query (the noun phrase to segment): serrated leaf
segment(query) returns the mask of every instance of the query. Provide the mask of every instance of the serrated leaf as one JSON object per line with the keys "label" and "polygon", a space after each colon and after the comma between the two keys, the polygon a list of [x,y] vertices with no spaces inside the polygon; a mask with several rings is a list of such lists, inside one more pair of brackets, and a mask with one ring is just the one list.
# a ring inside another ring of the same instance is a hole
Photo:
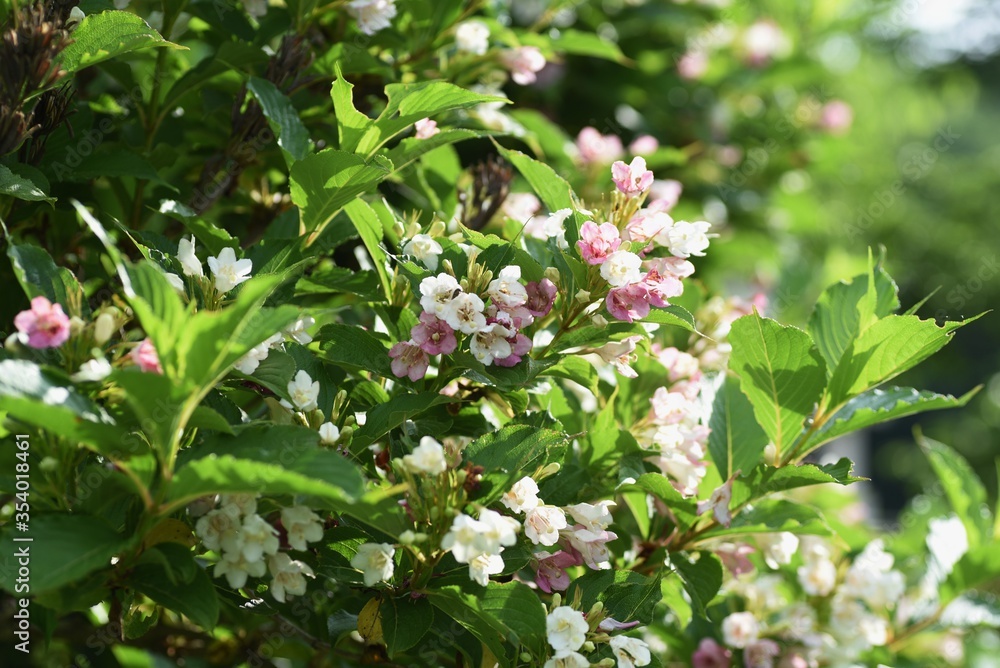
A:
{"label": "serrated leaf", "polygon": [[499,498],[519,478],[530,473],[546,461],[550,450],[565,443],[566,437],[558,431],[539,429],[528,425],[514,424],[484,435],[472,442],[464,451],[465,459],[484,468],[486,473],[482,483],[483,496],[477,500],[485,505]]}
{"label": "serrated leaf", "polygon": [[427,598],[413,598],[408,595],[398,597],[387,597],[381,602],[380,610],[384,641],[390,657],[416,646],[434,623],[434,608]]}
{"label": "serrated leaf", "polygon": [[796,328],[783,326],[773,320],[755,314],[741,317],[733,323],[729,338],[733,348],[730,360],[730,369],[739,375],[741,389],[752,404],[757,421],[773,442],[779,454],[786,452],[801,432],[805,419],[811,415],[825,385],[825,363],[806,332]]}
{"label": "serrated leaf", "polygon": [[0,196],[7,196],[26,201],[43,201],[51,203],[56,202],[55,198],[48,196],[46,187],[36,183],[31,179],[13,172],[7,165],[0,164]]}
{"label": "serrated leaf", "polygon": [[135,51],[147,48],[160,47],[167,47],[186,50],[186,48],[165,40],[161,35],[137,15],[122,11],[106,11],[86,16],[73,32],[73,41],[63,50],[61,67],[71,74],[91,65]]}
{"label": "serrated leaf", "polygon": [[512,163],[533,188],[543,203],[549,210],[554,212],[563,209],[574,207],[572,191],[567,181],[560,176],[548,165],[534,159],[519,151],[504,148],[496,145],[502,156]]}
{"label": "serrated leaf", "polygon": [[355,199],[343,207],[345,212],[357,231],[370,255],[374,266],[382,285],[384,296],[388,299],[391,294],[390,280],[386,268],[387,256],[381,245],[383,237],[383,229],[381,221],[373,208],[363,200]]}
{"label": "serrated leaf", "polygon": [[74,275],[67,269],[57,267],[49,254],[41,247],[25,244],[9,244],[7,251],[15,276],[29,299],[39,296],[44,296],[52,303],[61,305],[65,313],[69,307],[70,295],[82,296],[82,288]]}
{"label": "serrated leaf", "polygon": [[393,397],[389,402],[376,406],[368,411],[365,424],[355,431],[352,443],[352,450],[356,452],[376,441],[408,419],[412,419],[436,405],[453,402],[451,398],[435,392],[425,392],[418,394],[406,394]]}
{"label": "serrated leaf", "polygon": [[959,398],[927,391],[919,391],[912,388],[890,387],[883,390],[878,388],[867,391],[849,400],[803,444],[802,454],[806,454],[824,443],[841,436],[871,426],[918,413],[965,406],[978,391],[978,387]]}
{"label": "serrated leaf", "polygon": [[151,562],[137,565],[129,576],[128,584],[157,603],[171,610],[181,613],[206,630],[212,630],[219,619],[219,600],[211,580],[205,570],[199,568],[190,582],[171,582],[162,564]]}
{"label": "serrated leaf", "polygon": [[698,514],[695,501],[684,497],[680,493],[666,477],[658,473],[647,473],[639,476],[633,484],[625,486],[619,489],[638,488],[660,499],[676,518],[680,532],[688,529],[693,523]]}
{"label": "serrated leaf", "polygon": [[[849,282],[842,282],[829,287],[819,298],[809,322],[809,328],[817,347],[827,364],[828,375],[832,373],[846,350],[862,330],[862,314],[866,320],[886,317],[899,308],[896,285],[884,270],[876,268],[871,275],[863,274],[855,277]],[[870,280],[875,290],[874,299],[868,296]]]}
{"label": "serrated leaf", "polygon": [[543,654],[546,645],[545,626],[545,610],[537,594],[523,582],[512,581],[507,583],[489,582],[485,592],[480,598],[483,611],[491,615],[513,633],[509,640],[513,644],[521,644],[536,654]]}
{"label": "serrated leaf", "polygon": [[771,494],[807,486],[822,484],[835,484],[846,485],[866,479],[851,475],[853,464],[848,458],[841,458],[838,462],[820,465],[804,464],[777,468],[764,464],[736,479],[733,488],[732,506],[738,505],[750,500]]}
{"label": "serrated leaf", "polygon": [[427,595],[432,605],[459,624],[482,642],[494,656],[501,668],[511,665],[507,657],[503,642],[509,630],[492,615],[482,609],[480,597],[465,593],[455,586],[448,586],[440,589],[428,590]]}
{"label": "serrated leaf", "polygon": [[729,527],[718,527],[701,535],[705,539],[717,537],[751,533],[768,533],[789,532],[797,534],[820,535],[829,535],[833,532],[816,510],[803,504],[782,499],[765,499],[735,515]]}
{"label": "serrated leaf", "polygon": [[384,377],[394,377],[391,371],[388,350],[374,335],[356,326],[337,324],[330,324],[322,327],[314,338],[320,345],[322,359],[352,370],[371,372]]}
{"label": "serrated leaf", "polygon": [[342,151],[330,149],[307,156],[293,165],[290,172],[291,194],[292,200],[300,209],[301,221],[308,231],[317,230],[330,222],[338,211],[361,194],[371,191],[392,172],[394,166],[383,156],[376,156],[369,161],[358,155]]}
{"label": "serrated leaf", "polygon": [[251,76],[247,83],[247,89],[254,94],[260,104],[264,114],[269,120],[276,132],[279,146],[285,152],[287,165],[290,167],[293,162],[303,159],[310,151],[309,135],[300,118],[298,112],[287,97],[271,81]]}
{"label": "serrated leaf", "polygon": [[747,474],[756,467],[768,442],[768,436],[755,420],[753,406],[741,391],[739,382],[732,377],[725,377],[713,400],[711,416],[709,422],[710,430],[708,448],[722,479],[729,479],[737,470]]}
{"label": "serrated leaf", "polygon": [[[690,598],[693,612],[701,618],[707,618],[706,610],[721,588],[723,577],[723,569],[721,561],[714,555],[709,552],[701,552],[687,553],[675,552],[670,554],[669,563],[679,576]],[[688,554],[699,557],[697,560],[690,558]]]}
{"label": "serrated leaf", "polygon": [[940,482],[950,505],[965,527],[970,549],[989,544],[993,538],[992,533],[992,517],[989,509],[986,489],[967,461],[953,449],[918,432],[917,440],[926,455]]}
{"label": "serrated leaf", "polygon": [[875,322],[856,339],[845,352],[830,379],[828,391],[831,405],[836,406],[854,396],[894,378],[929,357],[949,342],[954,335],[955,330],[972,321],[948,322],[940,328],[933,320],[922,320],[915,316],[892,315]]}
{"label": "serrated leaf", "polygon": [[696,331],[694,316],[684,308],[676,305],[670,305],[663,308],[653,308],[648,315],[641,321],[645,323],[655,323],[676,326],[692,332]]}

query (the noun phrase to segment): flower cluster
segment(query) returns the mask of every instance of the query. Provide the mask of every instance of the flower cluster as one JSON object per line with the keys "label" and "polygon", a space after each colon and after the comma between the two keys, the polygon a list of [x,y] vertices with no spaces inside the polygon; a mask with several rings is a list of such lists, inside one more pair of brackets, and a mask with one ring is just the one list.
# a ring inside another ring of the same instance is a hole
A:
{"label": "flower cluster", "polygon": [[[257,496],[250,494],[223,494],[212,502],[209,510],[196,521],[195,531],[205,549],[218,553],[219,558],[213,570],[214,577],[225,577],[230,587],[239,589],[245,586],[249,577],[262,578],[270,571],[271,579],[269,591],[276,601],[284,602],[288,596],[302,596],[306,589],[306,577],[315,577],[311,567],[301,561],[294,560],[283,548],[279,530],[257,513]],[[309,543],[321,540],[323,536],[323,525],[319,516],[305,506],[293,506],[280,509],[280,520],[285,536],[286,547],[298,551],[305,551]],[[202,505],[199,510],[207,509]]]}
{"label": "flower cluster", "polygon": [[[592,665],[590,660],[580,652],[594,650],[597,642],[607,642],[619,668],[633,668],[649,665],[652,659],[648,644],[642,640],[624,635],[609,636],[608,632],[628,628],[636,624],[622,624],[603,614],[602,606],[598,604],[586,615],[570,606],[559,604],[558,598],[554,607],[546,618],[546,633],[547,641],[552,650],[552,657],[544,664],[544,668],[588,668]],[[599,665],[611,665],[602,661]]]}
{"label": "flower cluster", "polygon": [[464,513],[459,513],[454,519],[450,529],[441,542],[441,549],[450,551],[457,562],[469,565],[469,578],[485,587],[489,581],[489,576],[501,573],[505,567],[501,555],[504,549],[515,544],[517,532],[522,528],[516,520],[489,509],[481,509],[478,520]]}

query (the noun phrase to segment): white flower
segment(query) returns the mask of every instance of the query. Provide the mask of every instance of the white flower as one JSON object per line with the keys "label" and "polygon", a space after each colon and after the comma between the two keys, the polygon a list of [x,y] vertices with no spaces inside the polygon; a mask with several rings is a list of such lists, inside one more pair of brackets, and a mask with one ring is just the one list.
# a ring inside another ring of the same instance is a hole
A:
{"label": "white flower", "polygon": [[498,323],[494,323],[475,331],[469,342],[470,350],[475,358],[485,365],[490,365],[497,359],[503,359],[512,355],[512,349],[508,339],[515,333]]}
{"label": "white flower", "polygon": [[683,452],[679,450],[666,452],[648,459],[659,467],[664,474],[670,476],[675,482],[675,486],[684,497],[696,496],[701,480],[706,476],[707,468],[703,462],[693,461]]}
{"label": "white flower", "polygon": [[594,504],[580,503],[566,507],[572,517],[587,530],[596,533],[602,533],[612,521],[612,517],[609,508],[616,505],[616,502],[605,500]]}
{"label": "white flower", "polygon": [[193,277],[204,277],[203,266],[196,256],[194,237],[192,236],[188,239],[182,237],[178,243],[178,251],[177,258],[181,265],[185,275]]}
{"label": "white flower", "polygon": [[438,264],[438,257],[443,251],[442,247],[432,236],[425,234],[417,234],[406,243],[403,247],[403,253],[414,257],[427,267],[431,272],[437,270]]}
{"label": "white flower", "polygon": [[516,542],[516,535],[521,525],[512,518],[504,516],[493,510],[485,509],[480,512],[479,520],[481,529],[479,540],[483,552],[492,553],[498,553],[502,551],[502,546],[513,546]]}
{"label": "white flower", "polygon": [[273,578],[269,590],[272,596],[279,602],[285,602],[287,596],[293,595],[298,596],[305,594],[306,586],[305,576],[314,577],[314,573],[310,566],[300,561],[294,560],[286,553],[282,552],[271,556],[268,560],[268,567]]}
{"label": "white flower", "polygon": [[905,583],[902,573],[892,570],[893,556],[884,551],[882,540],[875,540],[868,544],[864,551],[856,557],[846,575],[840,592],[862,599],[874,610],[883,609],[895,604],[904,593]]}
{"label": "white flower", "polygon": [[239,516],[238,512],[232,512],[232,509],[213,509],[198,519],[194,529],[207,550],[219,551],[224,540],[228,542],[234,539],[240,528]]}
{"label": "white flower", "polygon": [[353,0],[347,4],[348,13],[356,19],[359,30],[366,35],[371,35],[391,25],[391,19],[396,16],[397,10],[394,4],[395,0]]}
{"label": "white flower", "polygon": [[524,523],[525,536],[535,544],[551,546],[556,544],[559,539],[559,531],[567,527],[566,515],[562,509],[554,506],[538,506],[527,511]]}
{"label": "white flower", "polygon": [[217,562],[213,570],[213,577],[225,576],[231,588],[238,589],[245,586],[248,576],[263,577],[266,573],[266,563],[262,560],[247,561],[239,552],[231,555],[226,555]]}
{"label": "white flower", "polygon": [[480,536],[485,529],[483,523],[465,514],[460,514],[454,518],[450,531],[443,538],[441,544],[442,549],[451,551],[455,559],[460,563],[468,563],[477,556],[485,551],[481,549],[482,543]]}
{"label": "white flower", "polygon": [[462,292],[453,299],[439,318],[443,318],[451,328],[466,334],[472,334],[486,327],[486,319],[483,313],[484,307],[483,301],[476,295]]}
{"label": "white flower", "polygon": [[961,520],[954,514],[946,518],[937,518],[930,520],[928,527],[929,531],[926,539],[926,543],[933,559],[942,571],[942,577],[950,573],[954,566],[968,550],[969,546],[967,532]]}
{"label": "white flower", "polygon": [[527,511],[532,509],[539,505],[540,501],[537,496],[539,489],[536,482],[530,476],[526,476],[516,482],[506,494],[501,498],[501,502],[510,510],[518,513]]}
{"label": "white flower", "polygon": [[639,639],[626,636],[616,636],[611,638],[609,644],[618,663],[618,668],[634,668],[637,666],[645,666],[649,664],[651,660],[651,655],[647,643]]}
{"label": "white flower", "polygon": [[489,575],[498,574],[502,572],[504,567],[504,563],[501,555],[483,553],[472,559],[469,563],[469,575],[470,579],[485,587],[489,582]]}
{"label": "white flower", "polygon": [[490,32],[488,26],[480,21],[472,20],[463,22],[457,27],[455,35],[456,46],[458,50],[476,55],[484,55],[488,49]]}
{"label": "white flower", "polygon": [[430,312],[440,319],[445,319],[446,313],[450,311],[454,297],[461,292],[461,287],[454,277],[445,273],[441,273],[436,276],[424,278],[421,282],[419,287],[421,295],[420,304],[424,311]]}
{"label": "white flower", "polygon": [[186,287],[182,278],[174,273],[168,272],[165,274],[167,280],[171,286],[176,291],[182,294],[186,294]]}
{"label": "white flower", "polygon": [[692,256],[704,256],[706,250],[710,244],[708,233],[710,223],[702,221],[692,223],[685,221],[677,221],[665,231],[666,242],[662,245],[666,245],[674,256],[685,258]]}
{"label": "white flower", "polygon": [[438,127],[437,122],[429,118],[424,118],[414,122],[415,138],[420,139],[427,139],[439,133],[441,131]]}
{"label": "white flower", "polygon": [[837,572],[835,564],[827,558],[808,559],[805,564],[797,569],[798,580],[806,593],[811,596],[826,596],[835,588]]}
{"label": "white flower", "polygon": [[537,73],[545,67],[546,63],[545,57],[537,47],[529,46],[524,46],[504,51],[500,58],[503,63],[510,71],[512,80],[519,85],[529,85],[535,83]]}
{"label": "white flower", "polygon": [[769,534],[758,534],[756,538],[767,565],[772,569],[776,569],[781,565],[786,565],[790,563],[799,546],[799,538],[790,532],[781,532]]}
{"label": "white flower", "polygon": [[220,508],[236,516],[246,516],[255,515],[257,508],[257,495],[249,493],[236,493],[234,494],[225,494],[221,495],[219,500]]}
{"label": "white flower", "polygon": [[508,217],[518,222],[525,222],[532,218],[541,207],[541,201],[532,193],[516,192],[510,194],[505,198],[501,207],[501,211]]}
{"label": "white flower", "polygon": [[340,437],[340,431],[337,426],[330,422],[324,422],[318,429],[321,443],[328,445],[333,445]]}
{"label": "white flower", "polygon": [[442,444],[430,436],[424,436],[412,453],[403,456],[403,464],[410,473],[436,475],[445,472],[448,467]]}
{"label": "white flower", "polygon": [[590,668],[591,664],[587,658],[577,652],[561,652],[554,657],[546,661],[543,668]]}
{"label": "white flower", "polygon": [[510,309],[524,304],[528,298],[526,287],[520,283],[521,273],[520,267],[516,265],[510,265],[502,269],[496,278],[488,286],[487,293],[497,307],[501,309]]}
{"label": "white flower", "polygon": [[281,509],[281,522],[286,531],[288,543],[292,549],[303,551],[307,549],[307,543],[320,541],[323,537],[323,523],[320,517],[306,506],[293,506]]}
{"label": "white flower", "polygon": [[257,514],[246,516],[236,535],[228,534],[221,542],[222,548],[227,552],[239,553],[249,562],[254,562],[262,559],[264,555],[272,555],[276,553],[280,546],[277,530]]}
{"label": "white flower", "polygon": [[289,409],[293,409],[304,412],[312,411],[318,408],[317,402],[320,390],[320,385],[318,381],[313,381],[309,374],[304,370],[299,370],[293,380],[288,383],[287,388],[291,403],[285,400],[281,400],[281,405]]}
{"label": "white flower", "polygon": [[739,612],[728,615],[722,622],[722,629],[724,641],[730,647],[743,648],[758,639],[759,625],[753,614],[749,612]]}
{"label": "white flower", "polygon": [[641,267],[642,261],[640,257],[632,252],[619,250],[610,254],[601,265],[600,270],[602,277],[613,287],[620,287],[641,281]]}
{"label": "white flower", "polygon": [[308,315],[304,315],[296,320],[293,324],[287,327],[283,330],[286,335],[301,345],[308,345],[313,339],[306,330],[315,325],[315,319]]}
{"label": "white flower", "polygon": [[585,641],[589,626],[582,613],[567,606],[560,606],[547,615],[546,624],[547,639],[550,645],[557,653],[564,652],[574,652],[579,649]]}
{"label": "white flower", "polygon": [[75,382],[96,382],[104,379],[112,372],[112,368],[109,362],[103,358],[97,358],[86,361],[82,364],[77,372],[70,377]]}
{"label": "white flower", "polygon": [[258,367],[260,363],[266,359],[269,353],[270,349],[266,341],[252,348],[241,358],[234,364],[234,368],[246,375],[252,374]]}
{"label": "white flower", "polygon": [[606,362],[614,364],[619,373],[624,377],[631,378],[637,377],[637,373],[630,365],[637,357],[633,354],[637,343],[642,340],[642,336],[631,336],[619,341],[612,341],[593,351]]}
{"label": "white flower", "polygon": [[250,16],[256,19],[258,19],[266,15],[268,8],[268,4],[267,0],[242,0],[245,9]]}
{"label": "white flower", "polygon": [[230,247],[226,247],[219,253],[218,257],[208,257],[208,263],[209,267],[215,277],[215,285],[218,292],[226,293],[245,281],[249,279],[249,275],[252,269],[252,261],[248,259],[236,259],[235,251]]}
{"label": "white flower", "polygon": [[393,557],[395,553],[395,549],[392,545],[383,543],[367,543],[360,546],[357,552],[350,562],[352,567],[363,572],[365,585],[370,587],[381,581],[389,581],[392,577],[394,570]]}

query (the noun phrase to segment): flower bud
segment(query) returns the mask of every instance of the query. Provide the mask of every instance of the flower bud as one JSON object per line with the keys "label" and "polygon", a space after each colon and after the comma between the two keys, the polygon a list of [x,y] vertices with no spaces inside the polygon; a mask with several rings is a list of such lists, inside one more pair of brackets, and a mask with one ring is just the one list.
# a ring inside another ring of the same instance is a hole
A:
{"label": "flower bud", "polygon": [[323,411],[317,408],[311,411],[307,414],[309,425],[312,429],[318,430],[325,421],[325,417]]}
{"label": "flower bud", "polygon": [[419,543],[424,542],[428,540],[428,535],[422,532],[418,532],[414,534],[414,542]]}
{"label": "flower bud", "polygon": [[401,544],[405,545],[409,545],[415,542],[416,538],[415,533],[411,530],[406,530],[399,535],[399,540]]}
{"label": "flower bud", "polygon": [[582,303],[589,303],[591,300],[591,296],[590,292],[581,289],[576,293],[575,298],[578,301]]}
{"label": "flower bud", "polygon": [[69,321],[70,331],[71,335],[76,335],[84,328],[85,324],[83,320],[77,316],[72,316]]}
{"label": "flower bud", "polygon": [[768,443],[764,449],[764,461],[768,463],[775,463],[777,453],[776,446],[772,443]]}
{"label": "flower bud", "polygon": [[602,601],[596,601],[593,605],[588,613],[588,617],[592,617],[597,615],[603,612],[603,608],[604,606]]}
{"label": "flower bud", "polygon": [[597,314],[592,317],[592,324],[596,327],[603,329],[608,325],[607,319],[601,314]]}
{"label": "flower bud", "polygon": [[543,276],[555,284],[559,285],[561,276],[559,270],[554,267],[547,267],[544,272]]}
{"label": "flower bud", "polygon": [[535,477],[539,480],[552,475],[556,474],[561,468],[561,464],[557,462],[551,462],[545,466],[537,473]]}
{"label": "flower bud", "polygon": [[595,651],[595,646],[594,642],[590,641],[586,641],[583,645],[583,651],[589,653]]}
{"label": "flower bud", "polygon": [[110,339],[114,332],[115,328],[115,319],[113,315],[106,311],[104,311],[96,318],[94,328],[94,340],[97,345],[103,345]]}
{"label": "flower bud", "polygon": [[45,456],[39,464],[39,467],[42,471],[49,472],[55,471],[58,467],[59,463],[55,458],[50,456]]}
{"label": "flower bud", "polygon": [[12,352],[17,352],[21,345],[21,332],[14,332],[7,337],[3,346],[8,350]]}

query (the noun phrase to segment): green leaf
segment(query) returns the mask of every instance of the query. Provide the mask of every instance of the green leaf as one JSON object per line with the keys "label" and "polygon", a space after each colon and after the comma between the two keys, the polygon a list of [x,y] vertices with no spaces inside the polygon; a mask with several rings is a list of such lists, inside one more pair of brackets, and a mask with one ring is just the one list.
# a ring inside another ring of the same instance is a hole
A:
{"label": "green leaf", "polygon": [[13,172],[8,166],[0,164],[0,196],[6,195],[18,199],[28,201],[44,201],[52,203],[57,199],[48,196],[47,189],[37,184],[31,179]]}
{"label": "green leaf", "polygon": [[733,347],[729,368],[739,375],[741,389],[752,404],[757,421],[775,445],[779,454],[787,452],[800,433],[806,417],[810,416],[825,384],[824,362],[805,332],[796,328],[783,326],[773,320],[755,314],[741,317],[733,323],[729,338]]}
{"label": "green leaf", "polygon": [[574,207],[573,194],[568,182],[560,176],[548,165],[534,159],[519,151],[504,148],[497,145],[499,152],[518,169],[521,174],[530,184],[543,203],[549,210],[554,212],[563,209]]}
{"label": "green leaf", "polygon": [[385,89],[388,100],[386,107],[380,115],[366,130],[358,143],[356,152],[363,155],[371,155],[393,137],[410,128],[416,121],[437,115],[447,111],[470,108],[484,103],[509,102],[506,98],[483,94],[461,88],[445,81],[426,81],[417,83],[399,84],[388,84]]}
{"label": "green leaf", "polygon": [[929,357],[949,342],[954,335],[954,331],[972,321],[948,322],[941,328],[932,320],[922,320],[915,316],[890,315],[874,323],[857,338],[845,352],[831,377],[828,390],[831,405],[836,406],[850,398],[891,379]]}
{"label": "green leaf", "polygon": [[71,74],[91,65],[135,51],[147,48],[157,47],[186,48],[167,41],[137,15],[122,11],[106,11],[101,13],[86,16],[73,32],[73,40],[63,52],[61,67]]}
{"label": "green leaf", "polygon": [[302,159],[310,152],[310,142],[309,135],[291,101],[271,81],[251,76],[247,83],[247,89],[254,94],[260,104],[264,114],[268,118],[278,137],[278,144],[285,154],[287,166]]}
{"label": "green leaf", "polygon": [[457,128],[443,129],[442,131],[426,139],[411,137],[403,139],[385,154],[391,160],[394,166],[394,171],[398,172],[424,155],[438,148],[468,139],[496,136],[498,133],[486,131]]}
{"label": "green leaf", "polygon": [[558,432],[520,424],[515,424],[484,435],[472,442],[464,451],[465,458],[474,464],[484,467],[486,472],[483,485],[484,496],[478,501],[485,505],[499,498],[519,478],[532,473],[534,469],[548,461],[547,457],[552,449],[562,445],[566,442],[566,437]]}
{"label": "green leaf", "polygon": [[684,531],[692,525],[697,515],[697,505],[694,500],[683,497],[680,493],[664,475],[657,473],[646,473],[639,476],[633,484],[620,487],[619,490],[638,488],[660,499],[670,510],[677,522],[680,530]]}
{"label": "green leaf", "polygon": [[992,517],[989,509],[987,493],[982,482],[965,459],[954,450],[943,444],[927,437],[918,432],[917,440],[928,459],[940,482],[950,505],[964,525],[967,535],[970,549],[989,544],[992,539]]}
{"label": "green leaf", "polygon": [[94,153],[82,159],[78,165],[67,172],[66,179],[60,179],[69,182],[81,182],[90,181],[100,177],[118,178],[129,177],[146,180],[162,185],[176,192],[177,190],[174,186],[160,177],[156,169],[148,160],[137,153],[124,148],[109,148]]}
{"label": "green leaf", "polygon": [[994,582],[1000,578],[1000,551],[994,543],[970,547],[969,551],[956,563],[940,588],[940,605],[944,606],[965,592],[977,589]]}
{"label": "green leaf", "polygon": [[427,598],[413,598],[407,595],[399,597],[389,597],[384,599],[379,607],[385,644],[390,656],[394,656],[415,646],[424,636],[434,623],[434,608]]}
{"label": "green leaf", "polygon": [[709,425],[710,429],[708,448],[723,480],[728,479],[737,471],[748,473],[756,467],[769,440],[768,436],[758,424],[754,416],[753,406],[739,388],[740,383],[728,375],[714,397]]}
{"label": "green leaf", "polygon": [[770,494],[807,486],[831,483],[846,485],[865,480],[851,475],[853,464],[848,458],[842,458],[838,462],[822,465],[806,464],[791,466],[785,466],[777,468],[763,464],[734,481],[732,506]]}
{"label": "green leaf", "polygon": [[552,39],[550,43],[553,50],[569,54],[596,57],[621,63],[628,62],[616,43],[592,33],[569,29],[559,31],[558,37]]}
{"label": "green leaf", "polygon": [[159,562],[148,562],[137,565],[133,570],[127,582],[134,589],[167,608],[184,615],[204,629],[210,631],[216,625],[219,615],[219,600],[211,579],[204,569],[198,567],[191,582],[178,581],[173,583],[164,564]]}
{"label": "green leaf", "polygon": [[307,156],[293,165],[290,172],[291,196],[293,201],[300,209],[301,221],[308,231],[317,230],[330,222],[341,208],[363,193],[371,191],[392,172],[393,166],[385,157],[376,156],[367,162],[363,157],[342,151],[329,149]]}
{"label": "green leaf", "polygon": [[387,256],[381,245],[383,234],[383,226],[374,209],[364,201],[360,199],[355,199],[343,207],[345,212],[357,231],[370,255],[375,269],[378,274],[386,299],[390,298],[391,294],[390,280],[386,268]]}
{"label": "green leaf", "polygon": [[546,624],[546,612],[537,594],[524,583],[516,581],[501,583],[491,581],[480,598],[482,610],[489,614],[511,631],[508,641],[515,646],[521,644],[537,655],[544,653],[546,644],[545,628]]}
{"label": "green leaf", "polygon": [[453,399],[435,392],[425,392],[417,394],[405,394],[394,397],[388,402],[374,407],[368,412],[365,424],[355,431],[352,443],[352,451],[357,452],[374,442],[407,420],[412,419],[436,405],[453,402]]}
{"label": "green leaf", "polygon": [[599,396],[598,384],[600,380],[596,370],[592,364],[581,356],[566,356],[556,364],[541,372],[540,376],[550,376],[570,380],[579,384],[591,391],[595,396]]}
{"label": "green leaf", "polygon": [[330,324],[322,327],[314,339],[321,343],[322,359],[351,370],[368,371],[384,377],[393,378],[387,349],[377,337],[356,326],[337,324]]}
{"label": "green leaf", "polygon": [[507,657],[508,653],[504,647],[503,641],[511,631],[491,614],[483,609],[481,596],[463,593],[456,585],[441,588],[427,591],[428,598],[433,605],[466,629],[483,643],[494,656],[501,668],[505,668],[511,664]]}
{"label": "green leaf", "polygon": [[[132,540],[122,536],[99,518],[81,514],[60,513],[32,515],[27,532],[15,532],[13,524],[9,524],[0,541],[3,550],[0,556],[0,582],[7,591],[14,592],[18,569],[16,551],[26,548],[30,551],[30,592],[32,596],[70,584],[99,569],[110,567],[110,559],[127,548]],[[30,537],[31,542],[21,542],[14,539]]]}
{"label": "green leaf", "polygon": [[[830,287],[820,296],[809,322],[809,328],[818,349],[826,362],[828,374],[832,373],[846,350],[862,330],[862,321],[868,324],[875,318],[883,318],[894,312],[899,306],[896,285],[883,269],[874,269],[872,275],[864,274],[857,276],[850,282],[841,282]],[[868,296],[870,278],[875,288],[875,300]]]}
{"label": "green leaf", "polygon": [[707,618],[706,610],[721,588],[723,577],[723,569],[721,561],[714,554],[704,551],[690,553],[672,552],[669,557],[669,563],[679,576],[691,600],[693,612],[703,618]]}
{"label": "green leaf", "polygon": [[343,78],[340,65],[336,63],[334,67],[336,78],[331,89],[331,96],[338,128],[339,148],[343,151],[353,153],[357,151],[358,145],[362,137],[369,127],[375,122],[370,118],[356,109],[353,102],[353,85]]}
{"label": "green leaf", "polygon": [[67,269],[57,267],[49,254],[39,246],[10,244],[6,250],[15,275],[26,295],[30,298],[44,296],[52,303],[61,305],[65,313],[69,308],[71,294],[75,299],[82,298],[82,288],[74,275]]}
{"label": "green leaf", "polygon": [[684,308],[676,305],[670,305],[663,308],[653,308],[647,317],[643,318],[641,322],[648,323],[654,323],[671,325],[680,327],[688,331],[695,332],[696,330],[694,316]]}
{"label": "green leaf", "polygon": [[837,437],[877,424],[919,413],[965,406],[978,391],[978,387],[958,398],[926,391],[919,391],[912,388],[891,387],[884,389],[872,389],[849,400],[802,445],[804,454]]}
{"label": "green leaf", "polygon": [[830,535],[832,531],[816,510],[803,504],[782,499],[765,499],[734,516],[729,527],[720,527],[702,534],[704,538],[753,533],[768,533],[789,532],[797,534]]}

